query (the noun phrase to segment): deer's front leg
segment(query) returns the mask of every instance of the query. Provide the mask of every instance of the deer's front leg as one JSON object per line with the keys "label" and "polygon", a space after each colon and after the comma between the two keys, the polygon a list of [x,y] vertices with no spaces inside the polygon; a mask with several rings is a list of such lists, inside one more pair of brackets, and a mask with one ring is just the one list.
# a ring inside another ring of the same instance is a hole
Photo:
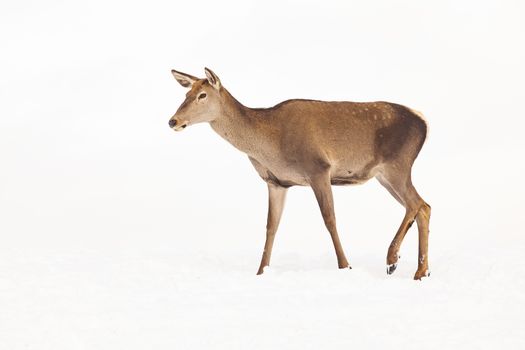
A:
{"label": "deer's front leg", "polygon": [[336,253],[339,268],[351,268],[345,256],[343,249],[341,245],[336,226],[336,222],[332,192],[329,172],[327,171],[310,178],[310,184],[315,194],[326,226],[330,234]]}
{"label": "deer's front leg", "polygon": [[268,187],[269,199],[266,238],[266,240],[260,266],[257,273],[259,275],[264,272],[264,267],[269,266],[275,234],[278,228],[284,206],[287,188],[268,183]]}

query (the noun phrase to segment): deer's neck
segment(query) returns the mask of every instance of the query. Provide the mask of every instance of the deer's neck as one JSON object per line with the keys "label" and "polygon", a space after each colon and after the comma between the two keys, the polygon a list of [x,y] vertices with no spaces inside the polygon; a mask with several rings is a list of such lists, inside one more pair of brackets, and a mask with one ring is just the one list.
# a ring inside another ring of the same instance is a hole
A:
{"label": "deer's neck", "polygon": [[269,130],[268,125],[268,121],[261,111],[255,110],[247,107],[238,102],[227,90],[223,90],[224,96],[223,114],[219,117],[210,123],[213,130],[239,150],[255,158],[259,156],[273,152],[275,143],[272,139],[272,134]]}

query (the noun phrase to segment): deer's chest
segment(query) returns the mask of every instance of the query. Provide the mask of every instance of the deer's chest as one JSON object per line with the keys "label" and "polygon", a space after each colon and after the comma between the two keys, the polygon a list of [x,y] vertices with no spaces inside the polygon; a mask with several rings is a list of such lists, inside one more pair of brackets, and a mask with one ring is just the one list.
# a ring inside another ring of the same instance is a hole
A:
{"label": "deer's chest", "polygon": [[288,187],[297,185],[302,186],[308,185],[306,174],[298,167],[283,160],[281,161],[274,159],[270,161],[265,159],[257,159],[250,157],[249,158],[259,175],[267,182],[281,186]]}

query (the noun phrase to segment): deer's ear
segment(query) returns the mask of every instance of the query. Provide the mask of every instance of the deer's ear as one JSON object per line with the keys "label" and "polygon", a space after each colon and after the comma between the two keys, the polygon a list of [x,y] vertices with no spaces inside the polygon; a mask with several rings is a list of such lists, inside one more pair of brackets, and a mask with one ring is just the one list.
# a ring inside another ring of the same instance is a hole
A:
{"label": "deer's ear", "polygon": [[215,89],[219,90],[221,86],[221,84],[220,80],[216,74],[211,70],[207,68],[205,68],[205,73],[208,81],[210,85],[214,87]]}
{"label": "deer's ear", "polygon": [[195,77],[175,70],[171,70],[171,72],[177,81],[184,87],[190,87],[199,79]]}

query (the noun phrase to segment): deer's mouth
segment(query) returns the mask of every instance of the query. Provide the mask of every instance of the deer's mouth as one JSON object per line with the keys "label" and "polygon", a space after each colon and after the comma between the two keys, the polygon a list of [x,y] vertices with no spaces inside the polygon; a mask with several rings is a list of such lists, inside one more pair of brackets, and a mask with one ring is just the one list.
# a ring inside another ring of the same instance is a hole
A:
{"label": "deer's mouth", "polygon": [[188,122],[183,122],[180,124],[178,124],[173,127],[173,130],[177,131],[181,131],[185,129],[188,125]]}

